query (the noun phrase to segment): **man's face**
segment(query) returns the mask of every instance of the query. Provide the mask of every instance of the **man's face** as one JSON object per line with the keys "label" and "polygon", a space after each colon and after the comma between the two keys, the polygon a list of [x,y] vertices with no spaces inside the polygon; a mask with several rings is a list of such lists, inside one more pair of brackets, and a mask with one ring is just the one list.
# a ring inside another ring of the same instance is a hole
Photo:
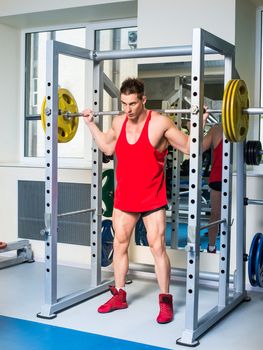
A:
{"label": "man's face", "polygon": [[130,119],[134,119],[139,116],[143,109],[146,102],[146,98],[144,95],[142,99],[139,99],[137,95],[138,94],[128,94],[130,95],[121,94],[121,99],[122,107],[124,112]]}

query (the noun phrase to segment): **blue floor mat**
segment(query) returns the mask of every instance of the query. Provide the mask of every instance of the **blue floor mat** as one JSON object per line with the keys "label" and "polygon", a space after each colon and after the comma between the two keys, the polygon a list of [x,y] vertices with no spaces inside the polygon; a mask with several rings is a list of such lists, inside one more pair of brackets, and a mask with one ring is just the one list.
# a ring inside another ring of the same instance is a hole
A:
{"label": "blue floor mat", "polygon": [[86,350],[124,350],[167,350],[167,349],[125,340],[78,331],[65,328],[38,323],[4,316],[0,316],[0,328],[1,332],[0,341],[0,349],[5,350]]}

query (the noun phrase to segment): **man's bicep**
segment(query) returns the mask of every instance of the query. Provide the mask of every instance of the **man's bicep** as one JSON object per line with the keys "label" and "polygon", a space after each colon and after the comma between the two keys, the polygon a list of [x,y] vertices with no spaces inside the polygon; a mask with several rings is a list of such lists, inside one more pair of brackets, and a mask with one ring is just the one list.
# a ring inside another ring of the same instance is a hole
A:
{"label": "man's bicep", "polygon": [[105,133],[106,137],[106,143],[110,144],[111,143],[116,141],[116,133],[114,129],[112,128],[111,128]]}
{"label": "man's bicep", "polygon": [[183,152],[185,151],[185,147],[188,139],[188,137],[184,132],[180,130],[175,126],[173,126],[173,125],[169,127],[165,134],[165,136],[167,139],[170,145],[177,149],[178,149]]}
{"label": "man's bicep", "polygon": [[211,128],[208,133],[203,137],[203,151],[205,151],[209,149],[211,147],[213,138],[213,131]]}

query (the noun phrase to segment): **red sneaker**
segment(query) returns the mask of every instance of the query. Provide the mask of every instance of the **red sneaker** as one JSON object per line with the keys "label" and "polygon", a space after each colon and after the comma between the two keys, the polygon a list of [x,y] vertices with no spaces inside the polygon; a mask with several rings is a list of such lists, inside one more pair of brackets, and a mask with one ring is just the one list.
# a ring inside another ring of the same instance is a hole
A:
{"label": "red sneaker", "polygon": [[110,299],[104,304],[99,307],[98,310],[99,313],[106,313],[114,311],[120,309],[124,309],[128,307],[128,305],[126,299],[126,293],[125,291],[121,289],[118,291],[114,286],[110,286],[110,290],[113,295],[114,296]]}
{"label": "red sneaker", "polygon": [[159,300],[160,310],[159,314],[157,318],[157,322],[162,324],[171,322],[173,319],[173,299],[171,294],[160,294],[159,296]]}

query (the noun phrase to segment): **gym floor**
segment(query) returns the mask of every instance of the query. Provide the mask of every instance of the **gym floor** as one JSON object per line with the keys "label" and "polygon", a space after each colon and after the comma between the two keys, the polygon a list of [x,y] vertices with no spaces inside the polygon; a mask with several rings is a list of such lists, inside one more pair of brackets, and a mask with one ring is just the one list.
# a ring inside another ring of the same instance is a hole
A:
{"label": "gym floor", "polygon": [[[105,293],[79,304],[60,313],[53,320],[46,320],[35,317],[44,301],[44,264],[35,262],[31,264],[27,263],[0,270],[0,327],[1,331],[0,342],[0,348],[4,350],[42,350],[103,349],[129,349],[133,350],[156,349],[183,349],[188,347],[176,345],[176,341],[182,334],[184,328],[185,306],[185,284],[181,282],[172,282],[171,292],[174,296],[175,317],[173,322],[165,325],[158,325],[155,320],[158,312],[158,290],[155,280],[151,278],[134,277],[131,284],[127,285],[127,292],[129,305],[128,309],[102,315],[97,312],[97,307],[108,299],[109,294]],[[263,341],[262,325],[263,305],[263,292],[250,291],[251,302],[244,302],[206,333],[200,340],[199,350],[209,349],[240,350],[250,349],[261,350]],[[89,269],[58,266],[58,296],[61,297],[81,289],[89,287]],[[199,312],[200,316],[216,304],[217,300],[217,293],[216,289],[200,286]],[[111,272],[105,272],[103,278],[111,277]]]}

